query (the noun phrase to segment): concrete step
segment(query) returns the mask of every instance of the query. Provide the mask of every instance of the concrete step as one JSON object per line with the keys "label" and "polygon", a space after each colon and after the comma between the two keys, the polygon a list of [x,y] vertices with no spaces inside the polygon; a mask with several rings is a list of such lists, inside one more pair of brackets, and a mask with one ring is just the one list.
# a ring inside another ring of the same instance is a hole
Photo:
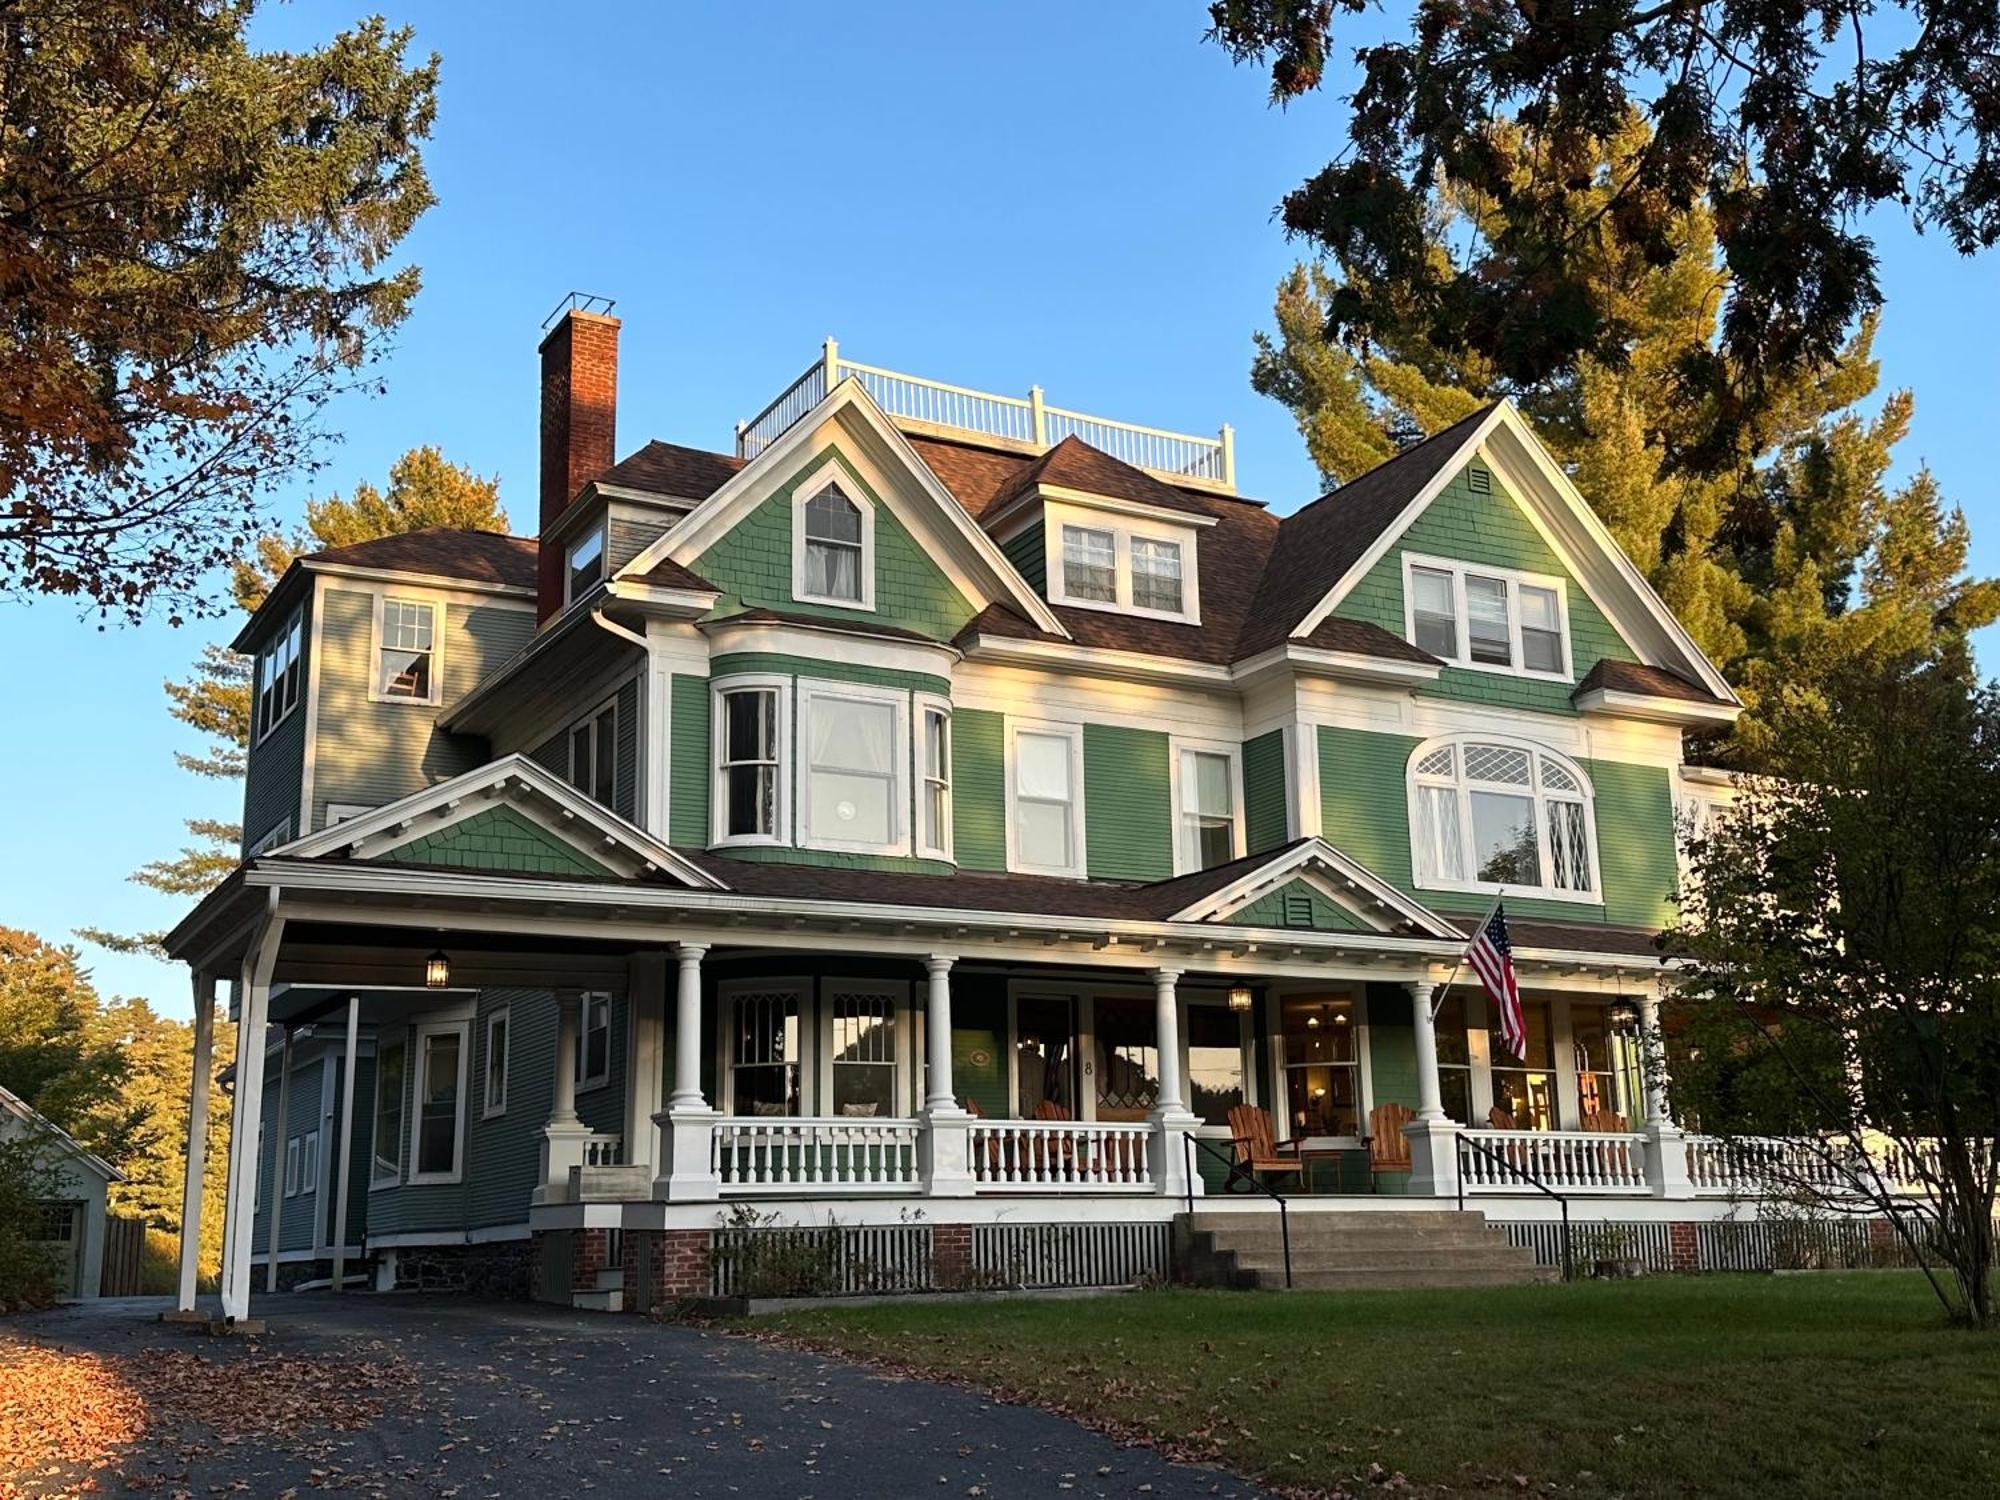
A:
{"label": "concrete step", "polygon": [[575,1309],[608,1312],[621,1312],[623,1307],[622,1287],[618,1289],[597,1289],[581,1288],[572,1291],[571,1304]]}
{"label": "concrete step", "polygon": [[[1537,1267],[1532,1250],[1515,1246],[1479,1214],[1391,1210],[1380,1213],[1324,1213],[1294,1216],[1291,1226],[1291,1264],[1294,1286],[1330,1289],[1525,1284],[1557,1279],[1555,1271]],[[1283,1228],[1275,1214],[1197,1214],[1179,1220],[1185,1274],[1198,1284],[1243,1288],[1282,1288],[1286,1282]]]}
{"label": "concrete step", "polygon": [[[1302,1269],[1341,1269],[1352,1266],[1392,1265],[1417,1269],[1464,1267],[1501,1269],[1535,1265],[1533,1251],[1505,1246],[1472,1250],[1434,1250],[1376,1251],[1363,1255],[1294,1248],[1290,1259],[1295,1271]],[[1282,1269],[1284,1262],[1282,1251],[1245,1251],[1239,1248],[1230,1251],[1238,1269]]]}
{"label": "concrete step", "polygon": [[599,1268],[595,1274],[594,1290],[603,1291],[622,1290],[624,1273],[621,1265]]}
{"label": "concrete step", "polygon": [[[1556,1269],[1536,1267],[1417,1269],[1388,1266],[1353,1266],[1344,1268],[1302,1271],[1294,1267],[1293,1290],[1378,1290],[1502,1286],[1553,1283],[1560,1279]],[[1284,1289],[1284,1275],[1281,1269],[1249,1272],[1253,1289],[1269,1290]]]}

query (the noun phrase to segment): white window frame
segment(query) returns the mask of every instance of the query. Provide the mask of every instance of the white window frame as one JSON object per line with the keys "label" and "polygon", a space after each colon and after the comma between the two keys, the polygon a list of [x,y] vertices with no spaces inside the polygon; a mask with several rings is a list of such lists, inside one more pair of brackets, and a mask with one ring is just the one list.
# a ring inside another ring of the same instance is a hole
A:
{"label": "white window frame", "polygon": [[825,1111],[833,1118],[835,1063],[833,1039],[834,1003],[841,995],[888,995],[891,1001],[895,1054],[891,1114],[884,1116],[853,1118],[895,1119],[908,1117],[915,1042],[909,982],[897,980],[874,980],[856,977],[828,978],[819,981],[819,993],[810,1013],[811,1026],[806,1025],[807,1010],[801,1009],[801,1036],[808,1043],[817,1038],[817,1063],[802,1063],[802,1076],[815,1075],[810,1092],[802,1080],[802,1108]]}
{"label": "white window frame", "polygon": [[283,1174],[282,1196],[287,1199],[295,1198],[300,1193],[301,1137],[293,1136],[286,1139]]}
{"label": "white window frame", "polygon": [[364,804],[333,802],[327,804],[322,828],[329,828],[374,811],[376,804]]}
{"label": "white window frame", "polygon": [[[256,720],[253,744],[261,744],[281,724],[286,721],[304,698],[305,672],[302,660],[304,648],[304,608],[303,604],[293,610],[265,648],[256,655],[251,680],[252,709]],[[281,660],[283,664],[271,666],[273,684],[277,689],[274,700],[279,705],[274,713],[266,706],[265,681],[267,665]],[[284,688],[287,675],[296,667],[299,673],[288,694]]]}
{"label": "white window frame", "polygon": [[[875,570],[876,552],[876,506],[863,491],[858,481],[834,459],[829,458],[794,486],[791,499],[792,563],[792,592],[794,600],[865,612],[876,610]],[[807,588],[805,507],[828,488],[833,486],[859,513],[861,532],[860,578],[861,594],[859,600],[810,592]]]}
{"label": "white window frame", "polygon": [[[1044,562],[1049,601],[1056,604],[1195,625],[1201,624],[1197,538],[1200,527],[1094,510],[1089,507],[1045,501],[1043,506]],[[1114,600],[1106,601],[1070,596],[1065,585],[1062,530],[1067,525],[1111,534],[1114,542]],[[1146,541],[1173,544],[1179,547],[1182,566],[1182,611],[1175,612],[1134,605],[1131,545],[1135,537]]]}
{"label": "white window frame", "polygon": [[[489,1119],[505,1115],[506,1111],[512,1041],[511,1008],[503,1005],[487,1014],[483,1028],[482,1075],[482,1119]],[[496,1094],[494,1087],[494,1033],[497,1028],[504,1028],[499,1057],[499,1086]]]}
{"label": "white window frame", "polygon": [[[564,602],[566,606],[589,592],[606,578],[608,554],[608,527],[605,520],[600,519],[564,549]],[[576,587],[577,555],[588,547],[593,541],[598,545],[595,563],[595,577],[580,593]]]}
{"label": "white window frame", "polygon": [[[400,1154],[412,1096],[410,1076],[410,1039],[407,1033],[399,1037],[378,1039],[375,1056],[373,1108],[370,1123],[371,1137],[369,1175],[369,1191],[396,1187],[401,1184],[406,1163]],[[398,1154],[393,1172],[385,1175],[379,1171],[382,1161],[380,1149],[385,1059],[389,1052],[401,1050],[402,1077],[397,1108],[395,1141]]]}
{"label": "white window frame", "polygon": [[253,858],[291,841],[292,817],[288,814],[258,837],[246,850],[246,858]]}
{"label": "white window frame", "polygon": [[[1082,725],[1008,717],[1005,743],[1006,849],[1008,870],[1012,872],[1083,878],[1087,871],[1087,844]],[[1025,863],[1019,852],[1017,812],[1017,739],[1022,733],[1062,738],[1069,741],[1072,797],[1071,858],[1063,867]]]}
{"label": "white window frame", "polygon": [[[1406,761],[1405,786],[1414,887],[1492,895],[1505,890],[1508,894],[1592,906],[1605,905],[1604,870],[1600,856],[1594,806],[1594,783],[1573,758],[1534,741],[1512,736],[1469,731],[1431,738],[1418,745]],[[1436,851],[1426,851],[1417,788],[1420,784],[1447,786],[1444,778],[1425,776],[1420,782],[1417,766],[1427,755],[1444,746],[1455,747],[1454,775],[1461,839],[1469,843],[1472,828],[1470,794],[1474,787],[1533,801],[1542,884],[1532,887],[1451,878],[1438,873]],[[1576,779],[1581,791],[1587,852],[1593,881],[1589,891],[1553,887],[1548,805],[1552,802],[1576,803],[1577,797],[1544,791],[1540,763],[1543,758],[1554,762]],[[1465,774],[1464,751],[1469,745],[1491,745],[1526,752],[1532,761],[1529,786],[1474,781]]]}
{"label": "white window frame", "polygon": [[1244,804],[1241,747],[1234,743],[1193,738],[1171,737],[1169,741],[1170,765],[1170,808],[1173,831],[1175,875],[1195,873],[1199,868],[1185,839],[1184,816],[1187,810],[1183,777],[1183,754],[1203,754],[1221,756],[1227,760],[1233,827],[1231,860],[1241,858],[1247,853],[1247,825]]}
{"label": "white window frame", "polygon": [[718,1019],[715,1043],[717,1095],[721,1112],[729,1116],[741,1115],[734,1092],[735,1003],[743,993],[791,993],[798,1017],[800,1114],[796,1116],[775,1116],[770,1119],[813,1118],[820,1101],[818,1082],[819,1067],[814,1062],[818,1036],[814,981],[808,977],[789,975],[763,980],[725,981],[717,985]]}
{"label": "white window frame", "polygon": [[[791,721],[792,678],[766,673],[741,673],[710,680],[711,755],[711,819],[710,842],[713,847],[786,846],[790,844],[792,774],[794,761]],[[776,790],[773,831],[768,834],[730,835],[727,831],[727,805],[724,754],[726,742],[725,695],[744,689],[773,689],[775,705]]]}
{"label": "white window frame", "polygon": [[[1568,607],[1567,579],[1499,567],[1490,567],[1406,551],[1401,555],[1404,610],[1404,639],[1416,643],[1414,569],[1426,569],[1452,575],[1456,648],[1453,654],[1440,659],[1457,668],[1535,680],[1569,683],[1574,681],[1571,617]],[[1469,650],[1469,612],[1466,591],[1467,574],[1506,584],[1509,617],[1510,665],[1472,661]],[[1549,590],[1555,593],[1561,632],[1562,664],[1560,672],[1535,670],[1524,667],[1520,591],[1523,586]]]}
{"label": "white window frame", "polygon": [[311,1194],[317,1191],[319,1178],[320,1132],[316,1129],[305,1133],[301,1139],[299,1190],[301,1194]]}
{"label": "white window frame", "polygon": [[[566,772],[564,778],[568,784],[608,808],[612,805],[619,769],[617,748],[619,732],[618,717],[618,696],[615,692],[590,710],[571,720],[562,732]],[[599,741],[604,731],[602,726],[608,715],[612,750],[611,787],[583,789],[576,780],[575,734],[580,729],[587,729],[590,743],[591,780],[595,783],[595,771]]]}
{"label": "white window frame", "polygon": [[[797,685],[799,697],[798,768],[800,846],[810,849],[906,857],[911,851],[909,756],[912,694],[908,691],[826,680],[800,678]],[[836,838],[815,829],[812,787],[811,739],[814,706],[821,701],[849,702],[889,708],[892,739],[889,758],[889,840],[880,843]]]}
{"label": "white window frame", "polygon": [[[408,1090],[406,1097],[409,1116],[405,1126],[408,1154],[402,1179],[409,1185],[461,1183],[465,1156],[470,1052],[469,1023],[461,1021],[421,1023],[412,1028],[406,1067]],[[456,1080],[453,1165],[448,1172],[421,1172],[418,1152],[423,1115],[422,1091],[428,1045],[433,1038],[450,1033],[458,1038],[458,1063]]]}
{"label": "white window frame", "polygon": [[[612,1058],[614,1034],[612,1017],[613,997],[610,991],[583,991],[579,997],[578,1032],[574,1066],[575,1092],[579,1094],[604,1088],[609,1084],[613,1073]],[[588,1037],[591,1029],[590,1018],[593,1007],[602,1006],[605,1033],[604,1072],[593,1075],[588,1072]]]}
{"label": "white window frame", "polygon": [[[368,665],[369,677],[368,684],[369,702],[417,706],[437,706],[442,702],[445,664],[445,601],[413,592],[383,592],[374,595],[372,641]],[[390,604],[424,607],[431,612],[431,631],[429,695],[422,697],[389,694],[382,689],[381,671],[386,607]]]}
{"label": "white window frame", "polygon": [[[921,692],[912,694],[911,715],[911,765],[913,800],[913,843],[918,856],[953,861],[954,778],[952,761],[954,750],[953,708],[949,698]],[[929,714],[942,715],[943,729],[941,776],[932,777],[924,761]],[[932,783],[940,783],[944,794],[941,837],[933,841],[929,836],[933,831],[928,825],[929,792]]]}

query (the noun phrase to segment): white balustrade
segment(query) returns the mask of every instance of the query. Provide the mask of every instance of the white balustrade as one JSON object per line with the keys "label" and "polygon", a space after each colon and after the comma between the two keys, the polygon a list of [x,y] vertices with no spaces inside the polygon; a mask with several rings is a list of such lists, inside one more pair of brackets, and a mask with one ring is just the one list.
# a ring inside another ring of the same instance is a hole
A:
{"label": "white balustrade", "polygon": [[605,1167],[623,1165],[623,1136],[618,1133],[595,1132],[584,1141],[583,1165],[590,1167]]}
{"label": "white balustrade", "polygon": [[1851,1192],[1856,1180],[1845,1164],[1846,1150],[1803,1138],[1771,1137],[1719,1137],[1690,1135],[1687,1139],[1689,1177],[1698,1194],[1720,1195],[1803,1189],[1830,1195]]}
{"label": "white balustrade", "polygon": [[1567,1194],[1646,1194],[1650,1191],[1646,1168],[1647,1137],[1640,1133],[1485,1130],[1464,1133],[1467,1147],[1460,1156],[1466,1193],[1534,1194],[1535,1188],[1525,1179],[1531,1177],[1555,1192]]}
{"label": "white balustrade", "polygon": [[1151,1192],[1154,1178],[1148,1150],[1154,1127],[1139,1123],[1111,1123],[976,1120],[969,1129],[969,1162],[976,1191],[1076,1193]]}
{"label": "white balustrade", "polygon": [[795,1193],[806,1190],[859,1191],[906,1191],[918,1188],[917,1151],[919,1123],[912,1119],[777,1117],[722,1117],[713,1124],[712,1167],[724,1193]]}

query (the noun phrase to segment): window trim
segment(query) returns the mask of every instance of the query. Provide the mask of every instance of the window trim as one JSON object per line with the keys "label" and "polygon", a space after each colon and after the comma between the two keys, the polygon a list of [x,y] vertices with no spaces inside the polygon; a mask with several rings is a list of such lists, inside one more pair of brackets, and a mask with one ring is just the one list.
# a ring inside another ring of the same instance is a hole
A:
{"label": "window trim", "polygon": [[[912,849],[908,742],[911,738],[911,691],[828,680],[801,678],[797,682],[799,717],[797,782],[799,786],[798,844],[814,850],[908,857]],[[817,833],[813,826],[812,764],[810,749],[813,705],[820,700],[842,701],[889,708],[892,738],[888,762],[890,781],[888,806],[891,824],[887,843],[841,839]]]}
{"label": "window trim", "polygon": [[[1358,1149],[1364,1142],[1374,1104],[1372,1041],[1366,983],[1330,978],[1324,982],[1300,981],[1273,988],[1270,1000],[1270,1070],[1272,1090],[1269,1107],[1281,1138],[1318,1148]],[[1293,1064],[1288,1057],[1283,1022],[1283,1002],[1296,998],[1348,999],[1353,1007],[1351,1025],[1354,1035],[1357,1134],[1353,1136],[1322,1135],[1292,1136],[1289,1107],[1289,1069],[1306,1063]]]}
{"label": "window trim", "polygon": [[[1406,762],[1404,781],[1414,888],[1491,895],[1504,891],[1520,897],[1592,906],[1605,906],[1604,869],[1599,852],[1594,783],[1574,758],[1545,745],[1516,736],[1464,731],[1427,739],[1415,747]],[[1483,782],[1478,785],[1507,795],[1526,796],[1533,804],[1543,882],[1533,887],[1438,876],[1431,867],[1433,855],[1425,846],[1417,792],[1419,784],[1442,785],[1440,779],[1419,783],[1417,767],[1421,760],[1439,748],[1452,745],[1456,752],[1454,781],[1463,836],[1469,836],[1471,779],[1464,774],[1464,748],[1471,744],[1496,746],[1523,751],[1536,762],[1531,769],[1531,785],[1523,788]],[[1592,885],[1589,890],[1563,889],[1547,883],[1550,876],[1548,805],[1552,801],[1573,804],[1577,799],[1543,791],[1539,759],[1551,759],[1576,778],[1581,790],[1587,854],[1591,865]]]}
{"label": "window trim", "polygon": [[[482,1120],[503,1116],[506,1112],[511,1058],[511,1007],[503,1005],[488,1013],[483,1023],[482,1074]],[[504,1027],[499,1069],[500,1085],[496,1103],[493,1087],[493,1034],[496,1026]]]}
{"label": "window trim", "polygon": [[[593,708],[571,719],[561,731],[565,764],[564,780],[570,786],[609,809],[613,805],[620,768],[618,753],[619,726],[618,719],[618,692],[614,691]],[[582,788],[576,780],[575,734],[580,728],[589,730],[592,779],[593,784],[601,734],[599,725],[608,716],[610,721],[611,755],[611,787],[602,790]]]}
{"label": "window trim", "polygon": [[[787,847],[790,843],[791,809],[791,784],[794,760],[791,730],[792,678],[772,673],[739,673],[710,679],[711,746],[710,751],[710,847]],[[726,740],[725,696],[746,689],[772,689],[775,701],[774,737],[776,758],[774,825],[772,833],[731,835],[727,831],[726,765],[724,759]]]}
{"label": "window trim", "polygon": [[[767,979],[722,981],[717,985],[718,1023],[716,1027],[715,1048],[718,1108],[725,1116],[755,1119],[814,1119],[819,1104],[818,1069],[813,1057],[818,1033],[815,999],[816,986],[813,978],[796,975],[780,975]],[[735,1092],[734,1042],[735,1038],[734,1006],[740,994],[764,992],[791,992],[796,1004],[800,1055],[797,1065],[799,1072],[800,1113],[796,1116],[744,1116],[738,1107]]]}
{"label": "window trim", "polygon": [[[1050,603],[1185,624],[1201,625],[1199,571],[1198,524],[1183,526],[1162,520],[1128,516],[1085,506],[1045,501],[1043,505],[1044,569]],[[1113,541],[1114,600],[1108,601],[1070,596],[1066,586],[1062,532],[1065,525],[1111,534]],[[1134,539],[1178,546],[1182,562],[1182,611],[1176,612],[1134,605],[1131,545]]]}
{"label": "window trim", "polygon": [[[266,647],[258,652],[253,662],[250,686],[252,711],[255,722],[252,746],[261,745],[299,706],[305,695],[305,674],[303,664],[305,645],[304,617],[305,606],[301,604],[294,608]],[[274,717],[265,717],[263,678],[265,662],[279,655],[281,651],[288,653],[286,664],[276,679],[281,683],[296,667],[297,676],[288,698]]]}
{"label": "window trim", "polygon": [[287,1139],[285,1145],[282,1190],[282,1198],[289,1199],[297,1197],[300,1192],[302,1137],[292,1136]]}
{"label": "window trim", "polygon": [[[608,526],[606,518],[601,518],[564,548],[564,603],[565,607],[588,594],[605,581],[607,575],[608,549]],[[576,555],[594,540],[598,545],[594,579],[579,592],[576,587]]]}
{"label": "window trim", "polygon": [[[607,990],[591,990],[579,992],[578,1032],[575,1059],[574,1092],[579,1095],[607,1087],[613,1075],[612,1057],[614,1032],[613,1017],[613,993]],[[588,1071],[588,1053],[589,1017],[592,1006],[599,1003],[603,1005],[605,1040],[605,1064],[603,1074],[591,1075]]]}
{"label": "window trim", "polygon": [[[954,776],[953,771],[954,737],[952,701],[935,693],[914,692],[911,696],[911,785],[913,804],[912,846],[917,856],[954,862]],[[944,719],[940,777],[931,776],[924,763],[928,716],[935,712]],[[928,793],[933,782],[940,782],[944,793],[942,838],[935,843],[928,842]]]}
{"label": "window trim", "polygon": [[[466,1152],[467,1094],[470,1046],[469,1023],[460,1021],[418,1023],[411,1028],[411,1045],[415,1068],[407,1067],[409,1116],[405,1129],[409,1153],[403,1178],[406,1185],[437,1185],[461,1183]],[[419,1146],[423,1115],[422,1102],[419,1098],[428,1044],[434,1037],[446,1034],[456,1035],[459,1045],[455,1100],[454,1162],[449,1172],[424,1172],[419,1169]]]}
{"label": "window trim", "polygon": [[1184,846],[1185,791],[1182,778],[1183,753],[1218,755],[1227,759],[1233,821],[1231,860],[1242,858],[1247,852],[1247,822],[1244,804],[1241,746],[1230,742],[1175,736],[1169,738],[1170,774],[1170,812],[1173,836],[1175,876],[1194,873],[1200,868],[1190,858],[1191,851]]}
{"label": "window trim", "polygon": [[[1441,660],[1456,668],[1519,678],[1568,684],[1574,682],[1572,630],[1568,596],[1568,582],[1565,578],[1405,551],[1401,558],[1404,640],[1416,644],[1415,598],[1412,571],[1419,568],[1451,574],[1452,580],[1456,650]],[[1506,585],[1509,616],[1510,664],[1504,665],[1471,660],[1466,579],[1468,574],[1499,581]],[[1555,594],[1561,634],[1562,666],[1559,673],[1528,668],[1524,664],[1520,592],[1523,587],[1551,590]]]}
{"label": "window trim", "polygon": [[[443,601],[416,591],[384,591],[374,594],[371,650],[368,663],[368,699],[373,703],[435,707],[442,703],[445,662]],[[431,634],[429,695],[424,697],[388,694],[381,687],[381,665],[386,607],[390,603],[421,606],[431,611]]]}
{"label": "window trim", "polygon": [[[374,1063],[374,1104],[371,1122],[369,1192],[401,1185],[406,1164],[402,1156],[402,1138],[411,1096],[409,1071],[410,1037],[407,1031],[393,1039],[378,1039]],[[398,1154],[393,1172],[385,1175],[378,1171],[381,1164],[383,1082],[386,1056],[393,1051],[401,1051],[402,1080],[398,1090],[396,1126],[393,1136]]]}
{"label": "window trim", "polygon": [[298,1189],[302,1195],[316,1193],[319,1185],[320,1132],[316,1129],[305,1132],[301,1139],[300,1184]]}
{"label": "window trim", "polygon": [[[1084,772],[1084,738],[1082,725],[1011,717],[1007,719],[1004,758],[1007,868],[1010,872],[1051,875],[1068,878],[1086,878],[1088,866]],[[1026,863],[1019,851],[1017,804],[1018,765],[1017,744],[1019,736],[1023,733],[1062,738],[1070,743],[1071,801],[1070,861],[1061,867]]]}
{"label": "window trim", "polygon": [[[874,501],[865,494],[859,480],[831,456],[794,485],[791,497],[792,567],[792,597],[796,601],[870,613],[876,610],[876,510]],[[860,579],[861,595],[859,600],[813,593],[807,589],[805,507],[832,486],[859,512],[861,528]]]}
{"label": "window trim", "polygon": [[[816,1061],[802,1061],[802,1108],[810,1105],[813,1112],[825,1111],[828,1118],[835,1118],[834,1087],[837,1063],[834,1055],[833,1028],[836,1001],[842,994],[887,994],[890,998],[895,1050],[891,1114],[872,1118],[878,1121],[911,1118],[913,1068],[920,1064],[915,1057],[915,1037],[910,982],[903,980],[875,980],[862,975],[821,978],[809,1012],[802,1007],[801,1036],[818,1040]],[[806,1092],[803,1080],[808,1071],[815,1076],[812,1092]],[[810,1028],[804,1023],[810,1013]]]}

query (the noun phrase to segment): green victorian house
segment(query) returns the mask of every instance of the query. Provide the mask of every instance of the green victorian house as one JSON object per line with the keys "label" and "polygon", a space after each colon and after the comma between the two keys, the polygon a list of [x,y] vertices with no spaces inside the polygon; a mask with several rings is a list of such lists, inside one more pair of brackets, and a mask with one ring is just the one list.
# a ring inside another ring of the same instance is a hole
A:
{"label": "green victorian house", "polygon": [[[720,452],[651,441],[620,457],[615,441],[618,321],[573,303],[542,341],[540,535],[426,531],[299,557],[235,642],[257,662],[241,867],[171,935],[192,971],[204,1050],[220,978],[241,1026],[222,1300],[243,1316],[252,1282],[485,1287],[627,1309],[729,1290],[753,1236],[817,1225],[847,1286],[1106,1284],[1162,1274],[1269,1277],[1275,1189],[1323,1284],[1546,1275],[1559,1208],[1620,1224],[1656,1263],[1695,1264],[1737,1204],[1743,1166],[1673,1124],[1654,1051],[1666,976],[1653,940],[1673,909],[1679,819],[1729,794],[1683,761],[1683,732],[1729,723],[1739,703],[1514,409],[1493,405],[1289,515],[1236,494],[1232,436],[1188,437],[853,364],[833,345]],[[1455,969],[1470,931],[1502,891],[1527,1012],[1525,1056],[1504,1050],[1483,993]]]}

